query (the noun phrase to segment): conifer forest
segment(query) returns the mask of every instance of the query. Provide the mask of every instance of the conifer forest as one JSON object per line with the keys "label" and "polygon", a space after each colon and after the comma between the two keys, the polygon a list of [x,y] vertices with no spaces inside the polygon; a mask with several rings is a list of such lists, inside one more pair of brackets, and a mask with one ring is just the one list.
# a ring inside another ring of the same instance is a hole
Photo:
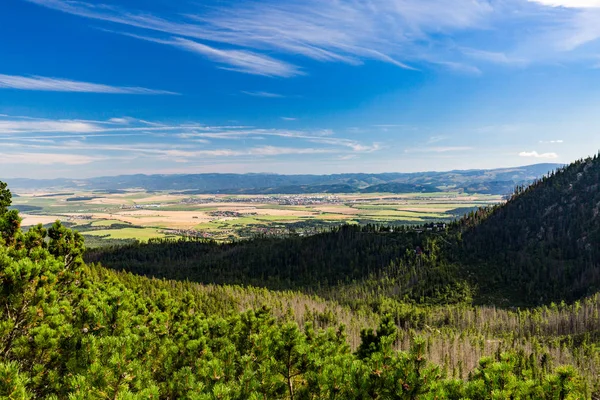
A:
{"label": "conifer forest", "polygon": [[19,211],[13,208],[10,188],[0,182],[0,399],[287,399],[292,400],[315,399],[528,399],[567,400],[600,399],[600,158],[596,156],[565,165],[528,186],[519,186],[505,203],[472,211],[449,224],[427,223],[419,226],[341,225],[314,235],[258,236],[245,240],[219,241],[197,238],[157,239],[146,242],[86,249],[82,234],[59,223],[22,229]]}

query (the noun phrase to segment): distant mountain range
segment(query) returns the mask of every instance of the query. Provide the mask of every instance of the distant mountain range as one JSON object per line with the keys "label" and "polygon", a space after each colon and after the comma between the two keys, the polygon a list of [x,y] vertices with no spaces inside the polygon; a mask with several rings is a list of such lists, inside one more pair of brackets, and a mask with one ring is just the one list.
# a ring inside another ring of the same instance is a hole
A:
{"label": "distant mountain range", "polygon": [[237,174],[220,174],[216,173],[179,175],[129,175],[80,179],[54,179],[50,180],[28,179],[5,179],[11,188],[18,190],[46,189],[63,190],[67,189],[112,192],[128,189],[143,189],[149,191],[166,191],[190,194],[220,193],[227,194],[276,194],[329,193],[373,193],[378,192],[401,193],[451,191],[488,194],[511,194],[517,185],[526,185],[560,167],[561,164],[545,163],[519,167],[484,170],[459,170],[443,172],[394,173],[369,174],[357,173],[322,175]]}

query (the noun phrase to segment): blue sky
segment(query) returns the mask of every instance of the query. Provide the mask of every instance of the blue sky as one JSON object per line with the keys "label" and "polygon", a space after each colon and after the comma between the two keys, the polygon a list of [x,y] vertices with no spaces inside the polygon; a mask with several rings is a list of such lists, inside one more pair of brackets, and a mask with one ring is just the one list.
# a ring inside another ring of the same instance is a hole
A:
{"label": "blue sky", "polygon": [[0,5],[0,153],[0,178],[82,177],[138,173],[261,172],[296,173],[383,172],[505,167],[543,162],[567,162],[598,152],[600,141],[600,0],[297,0],[225,1],[109,0],[87,1],[43,0],[4,0]]}

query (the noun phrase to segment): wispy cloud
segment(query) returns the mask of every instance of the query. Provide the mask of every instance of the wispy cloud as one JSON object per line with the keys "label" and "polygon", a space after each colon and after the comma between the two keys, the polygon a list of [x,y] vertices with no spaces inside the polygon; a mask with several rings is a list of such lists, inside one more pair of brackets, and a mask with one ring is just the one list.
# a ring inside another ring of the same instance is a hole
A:
{"label": "wispy cloud", "polygon": [[289,63],[274,59],[274,58],[249,51],[243,50],[227,50],[219,49],[197,42],[181,38],[175,38],[174,45],[189,51],[201,54],[216,62],[224,64],[228,66],[222,68],[244,73],[259,75],[278,77],[290,77],[304,74],[299,68]]}
{"label": "wispy cloud", "polygon": [[[293,76],[302,73],[299,68],[268,56],[264,52],[301,56],[321,62],[335,62],[358,65],[367,60],[374,60],[395,65],[401,68],[414,69],[409,63],[416,61],[422,62],[439,52],[426,50],[437,43],[433,36],[468,29],[485,28],[488,18],[494,11],[490,3],[483,0],[432,0],[425,2],[418,0],[345,0],[326,2],[315,0],[280,2],[274,0],[236,3],[233,7],[218,7],[202,13],[189,12],[182,15],[154,15],[147,11],[132,11],[104,4],[64,0],[27,0],[39,5],[79,16],[170,35],[170,37],[150,40],[197,52],[223,64],[238,63],[231,68],[240,72],[261,71],[257,67],[262,64],[277,71],[264,74],[270,76]],[[435,62],[465,72],[469,67],[437,56]],[[217,48],[197,41],[208,42],[237,47],[233,49]],[[130,35],[148,41],[149,37]]]}
{"label": "wispy cloud", "polygon": [[339,152],[339,150],[322,148],[294,148],[288,147],[266,146],[252,148],[247,154],[253,155],[264,156],[289,155],[321,154]]}
{"label": "wispy cloud", "polygon": [[527,60],[520,58],[512,57],[502,52],[488,51],[470,48],[461,48],[460,51],[465,55],[470,58],[491,63],[509,65],[513,65],[524,66],[529,62]]}
{"label": "wispy cloud", "polygon": [[598,52],[597,40],[600,39],[600,26],[598,22],[600,18],[600,8],[597,1],[585,0],[530,0],[529,5],[537,8],[539,18],[531,18],[530,24],[534,29],[525,30],[522,37],[514,48],[519,57],[547,63],[570,63],[577,62],[589,65],[590,60],[594,59]]}
{"label": "wispy cloud", "polygon": [[[224,158],[233,158],[251,163],[258,157],[265,159],[275,159],[287,156],[308,156],[318,161],[320,155],[332,155],[341,156],[378,152],[382,147],[377,143],[366,143],[356,140],[336,136],[333,131],[325,129],[306,130],[270,129],[245,126],[210,126],[195,122],[171,124],[141,120],[129,117],[115,117],[104,121],[90,120],[56,120],[40,118],[0,116],[0,147],[4,165],[40,164],[45,165],[59,164],[80,165],[96,162],[119,162],[154,163],[189,163],[201,160],[212,160],[217,163]],[[252,139],[262,139],[264,145],[250,145]],[[136,136],[145,137],[145,141],[139,140]]]}
{"label": "wispy cloud", "polygon": [[539,141],[539,143],[546,144],[561,144],[565,142],[562,140],[549,140],[545,141],[541,140],[543,141]]}
{"label": "wispy cloud", "polygon": [[24,164],[29,165],[52,165],[56,164],[73,165],[80,165],[89,164],[103,159],[103,157],[58,153],[41,153],[31,152],[29,153],[22,152],[18,153],[0,153],[0,164],[13,164],[20,165]]}
{"label": "wispy cloud", "polygon": [[558,158],[558,154],[553,152],[543,153],[541,153],[541,154],[536,151],[524,151],[519,153],[519,156],[524,157],[528,157],[544,159],[554,159]]}
{"label": "wispy cloud", "polygon": [[[479,75],[487,64],[511,66],[526,66],[538,62],[573,62],[590,58],[584,49],[579,55],[572,52],[600,38],[600,0],[508,0],[500,1],[478,0],[342,0],[331,1],[311,0],[224,2],[214,7],[191,7],[176,14],[153,14],[151,10],[132,10],[92,1],[54,0],[25,0],[35,4],[78,16],[111,23],[111,28],[118,24],[119,33],[197,53],[213,61],[223,68],[239,72],[276,77],[290,77],[307,73],[297,65],[303,58],[323,62],[357,65],[373,61],[386,63],[409,69],[420,69],[424,66],[443,67],[459,73]],[[472,39],[465,45],[463,32],[491,31],[506,31],[505,40],[485,43],[475,50]],[[283,59],[292,56],[293,63]]]}
{"label": "wispy cloud", "polygon": [[443,66],[454,71],[466,74],[475,75],[481,75],[482,71],[478,67],[467,64],[461,62],[449,61],[437,61],[435,63]]}
{"label": "wispy cloud", "polygon": [[367,153],[376,151],[381,149],[381,145],[378,143],[374,143],[370,145],[365,145],[353,140],[342,138],[331,138],[311,137],[309,136],[305,138],[314,143],[328,144],[347,147],[351,149],[356,152],[360,152]]}
{"label": "wispy cloud", "polygon": [[279,117],[284,121],[296,121],[297,119],[298,118],[292,117]]}
{"label": "wispy cloud", "polygon": [[52,132],[75,133],[88,133],[97,131],[99,129],[94,123],[65,120],[16,120],[0,120],[0,134],[34,133]]}
{"label": "wispy cloud", "polygon": [[[212,126],[195,123],[187,123],[167,125],[159,123],[139,120],[132,118],[112,118],[106,121],[68,120],[57,120],[7,116],[0,118],[0,134],[10,134],[11,138],[30,139],[95,138],[110,137],[114,138],[132,136],[164,135],[181,140],[193,140],[197,143],[206,143],[206,139],[223,140],[232,140],[236,141],[256,138],[275,137],[292,141],[299,141],[322,144],[348,149],[355,152],[373,152],[381,149],[381,145],[377,143],[365,143],[357,140],[335,136],[333,131],[326,129],[300,130],[284,129],[270,129],[242,126]],[[284,117],[291,121],[291,117]]]}
{"label": "wispy cloud", "polygon": [[286,96],[279,94],[270,92],[260,91],[242,91],[240,92],[246,95],[255,97],[274,98],[283,98]]}
{"label": "wispy cloud", "polygon": [[178,93],[168,91],[150,89],[139,87],[123,87],[63,79],[38,76],[21,76],[0,74],[0,89],[13,89],[37,91],[74,92],[98,93],[121,94],[152,95],[173,95]]}
{"label": "wispy cloud", "polygon": [[530,1],[553,7],[580,8],[600,8],[600,0],[528,0]]}
{"label": "wispy cloud", "polygon": [[441,141],[447,140],[448,138],[447,136],[439,135],[438,136],[434,136],[430,137],[427,141],[427,144],[432,144],[437,143]]}
{"label": "wispy cloud", "polygon": [[458,152],[463,152],[473,150],[473,147],[465,146],[426,146],[424,147],[407,149],[406,152],[425,153],[437,153]]}
{"label": "wispy cloud", "polygon": [[220,68],[243,73],[275,77],[290,77],[304,74],[297,66],[274,58],[251,51],[234,49],[221,49],[191,40],[179,37],[175,37],[168,39],[159,39],[126,33],[121,34],[139,39],[172,46],[194,53],[199,54],[221,65]]}

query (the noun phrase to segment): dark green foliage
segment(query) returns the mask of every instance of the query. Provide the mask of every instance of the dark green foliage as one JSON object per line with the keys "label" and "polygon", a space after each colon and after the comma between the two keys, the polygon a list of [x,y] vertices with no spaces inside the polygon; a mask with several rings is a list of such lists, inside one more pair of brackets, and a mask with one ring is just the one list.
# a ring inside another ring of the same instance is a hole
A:
{"label": "dark green foliage", "polygon": [[572,301],[594,293],[600,290],[600,158],[596,157],[578,161],[554,172],[528,187],[519,187],[507,204],[487,210],[471,213],[457,224],[462,232],[462,246],[464,251],[460,254],[461,262],[477,275],[477,282],[487,298],[497,301],[504,298],[511,303],[537,304],[563,300]]}
{"label": "dark green foliage", "polygon": [[[99,281],[97,274],[84,268],[78,271],[76,281],[63,278],[64,265],[47,253],[48,262],[37,268],[22,270],[17,274],[12,273],[13,267],[2,266],[3,284],[10,286],[10,294],[2,294],[3,310],[15,310],[2,316],[23,315],[20,319],[4,323],[0,335],[4,350],[0,358],[0,376],[6,377],[0,385],[3,394],[15,398],[119,398],[274,399],[338,398],[343,399],[433,399],[445,392],[450,384],[456,393],[467,393],[489,399],[485,388],[470,382],[447,380],[440,369],[426,361],[426,341],[418,339],[408,353],[393,350],[395,327],[388,317],[378,330],[376,344],[359,357],[352,354],[342,330],[316,330],[308,324],[302,332],[295,323],[277,319],[265,308],[225,317],[206,315],[191,293],[159,291],[152,296],[107,271]],[[586,388],[572,369],[563,381],[560,375],[548,374],[544,379],[531,377],[509,365],[509,372],[497,378],[505,369],[486,371],[494,380],[510,379],[540,393],[546,389],[550,395],[586,396]],[[11,262],[31,267],[25,258]],[[546,378],[558,383],[554,387],[546,387]],[[508,395],[518,393],[510,387],[503,391]]]}
{"label": "dark green foliage", "polygon": [[[16,209],[0,215],[0,397],[15,399],[41,398],[52,399],[398,399],[584,399],[600,388],[597,379],[600,368],[599,295],[579,302],[514,312],[468,306],[473,289],[465,279],[478,279],[450,261],[464,250],[461,238],[491,220],[489,212],[473,225],[473,214],[448,233],[427,226],[397,231],[381,227],[346,227],[310,238],[268,239],[222,245],[200,241],[161,242],[125,248],[123,260],[135,260],[128,269],[144,268],[176,276],[175,266],[229,283],[266,280],[269,286],[321,292],[354,308],[350,329],[356,332],[356,323],[382,314],[378,330],[363,329],[356,345],[338,319],[350,310],[331,302],[325,309],[316,297],[239,287],[204,287],[183,282],[153,280],[82,263],[83,238],[57,222],[47,229],[39,224],[23,234]],[[470,360],[474,354],[487,354],[476,364]],[[117,251],[90,255],[119,257]],[[438,366],[426,360],[432,356],[440,361]],[[309,265],[312,250],[317,267]],[[193,258],[196,267],[186,264],[186,258]],[[318,286],[310,281],[316,277],[323,281]],[[165,259],[178,263],[166,268]],[[303,312],[303,323],[293,314]],[[316,306],[310,311],[307,306],[311,300]],[[568,359],[574,366],[561,366]]]}
{"label": "dark green foliage", "polygon": [[[279,290],[294,289],[338,299],[345,293],[335,290],[341,285],[350,287],[358,283],[364,288],[369,288],[376,293],[422,303],[454,303],[469,300],[473,295],[471,286],[462,277],[457,265],[448,263],[440,252],[440,240],[437,236],[421,234],[411,228],[398,227],[392,228],[373,225],[361,226],[344,225],[327,232],[307,237],[293,236],[283,238],[265,237],[229,243],[219,243],[205,239],[152,240],[146,244],[137,243],[125,246],[92,249],[86,253],[87,262],[99,262],[106,266],[148,276],[172,279],[191,280],[204,283],[253,285]],[[346,297],[343,302],[365,301],[364,295],[353,298]],[[415,254],[416,247],[424,249],[422,254]]]}
{"label": "dark green foliage", "polygon": [[20,212],[24,212],[29,213],[34,212],[43,211],[43,209],[42,207],[27,205],[15,205],[10,207],[17,210]]}
{"label": "dark green foliage", "polygon": [[218,243],[201,239],[152,240],[148,243],[87,252],[86,260],[125,269],[138,273],[160,277],[191,279],[201,282],[263,285],[274,289],[305,288],[334,285],[341,282],[350,282],[354,279],[360,279],[379,270],[393,259],[403,256],[407,249],[421,243],[418,235],[392,234],[388,232],[376,232],[371,228],[345,225],[330,232],[304,238],[295,236],[285,238],[265,237],[247,241],[227,243]]}
{"label": "dark green foliage", "polygon": [[361,332],[361,343],[356,354],[361,360],[371,356],[376,353],[381,352],[386,348],[391,346],[397,338],[397,328],[393,320],[389,314],[388,314],[383,317],[381,324],[375,334],[372,329],[366,329]]}
{"label": "dark green foliage", "polygon": [[65,201],[70,202],[87,201],[92,200],[98,198],[97,196],[80,196],[78,197],[72,197],[65,199]]}
{"label": "dark green foliage", "polygon": [[10,191],[7,187],[7,184],[1,181],[0,182],[0,217],[1,217],[5,214],[12,202],[12,195]]}
{"label": "dark green foliage", "polygon": [[17,210],[9,210],[4,213],[0,218],[0,238],[3,243],[9,245],[14,245],[20,232],[20,227],[21,219]]}

